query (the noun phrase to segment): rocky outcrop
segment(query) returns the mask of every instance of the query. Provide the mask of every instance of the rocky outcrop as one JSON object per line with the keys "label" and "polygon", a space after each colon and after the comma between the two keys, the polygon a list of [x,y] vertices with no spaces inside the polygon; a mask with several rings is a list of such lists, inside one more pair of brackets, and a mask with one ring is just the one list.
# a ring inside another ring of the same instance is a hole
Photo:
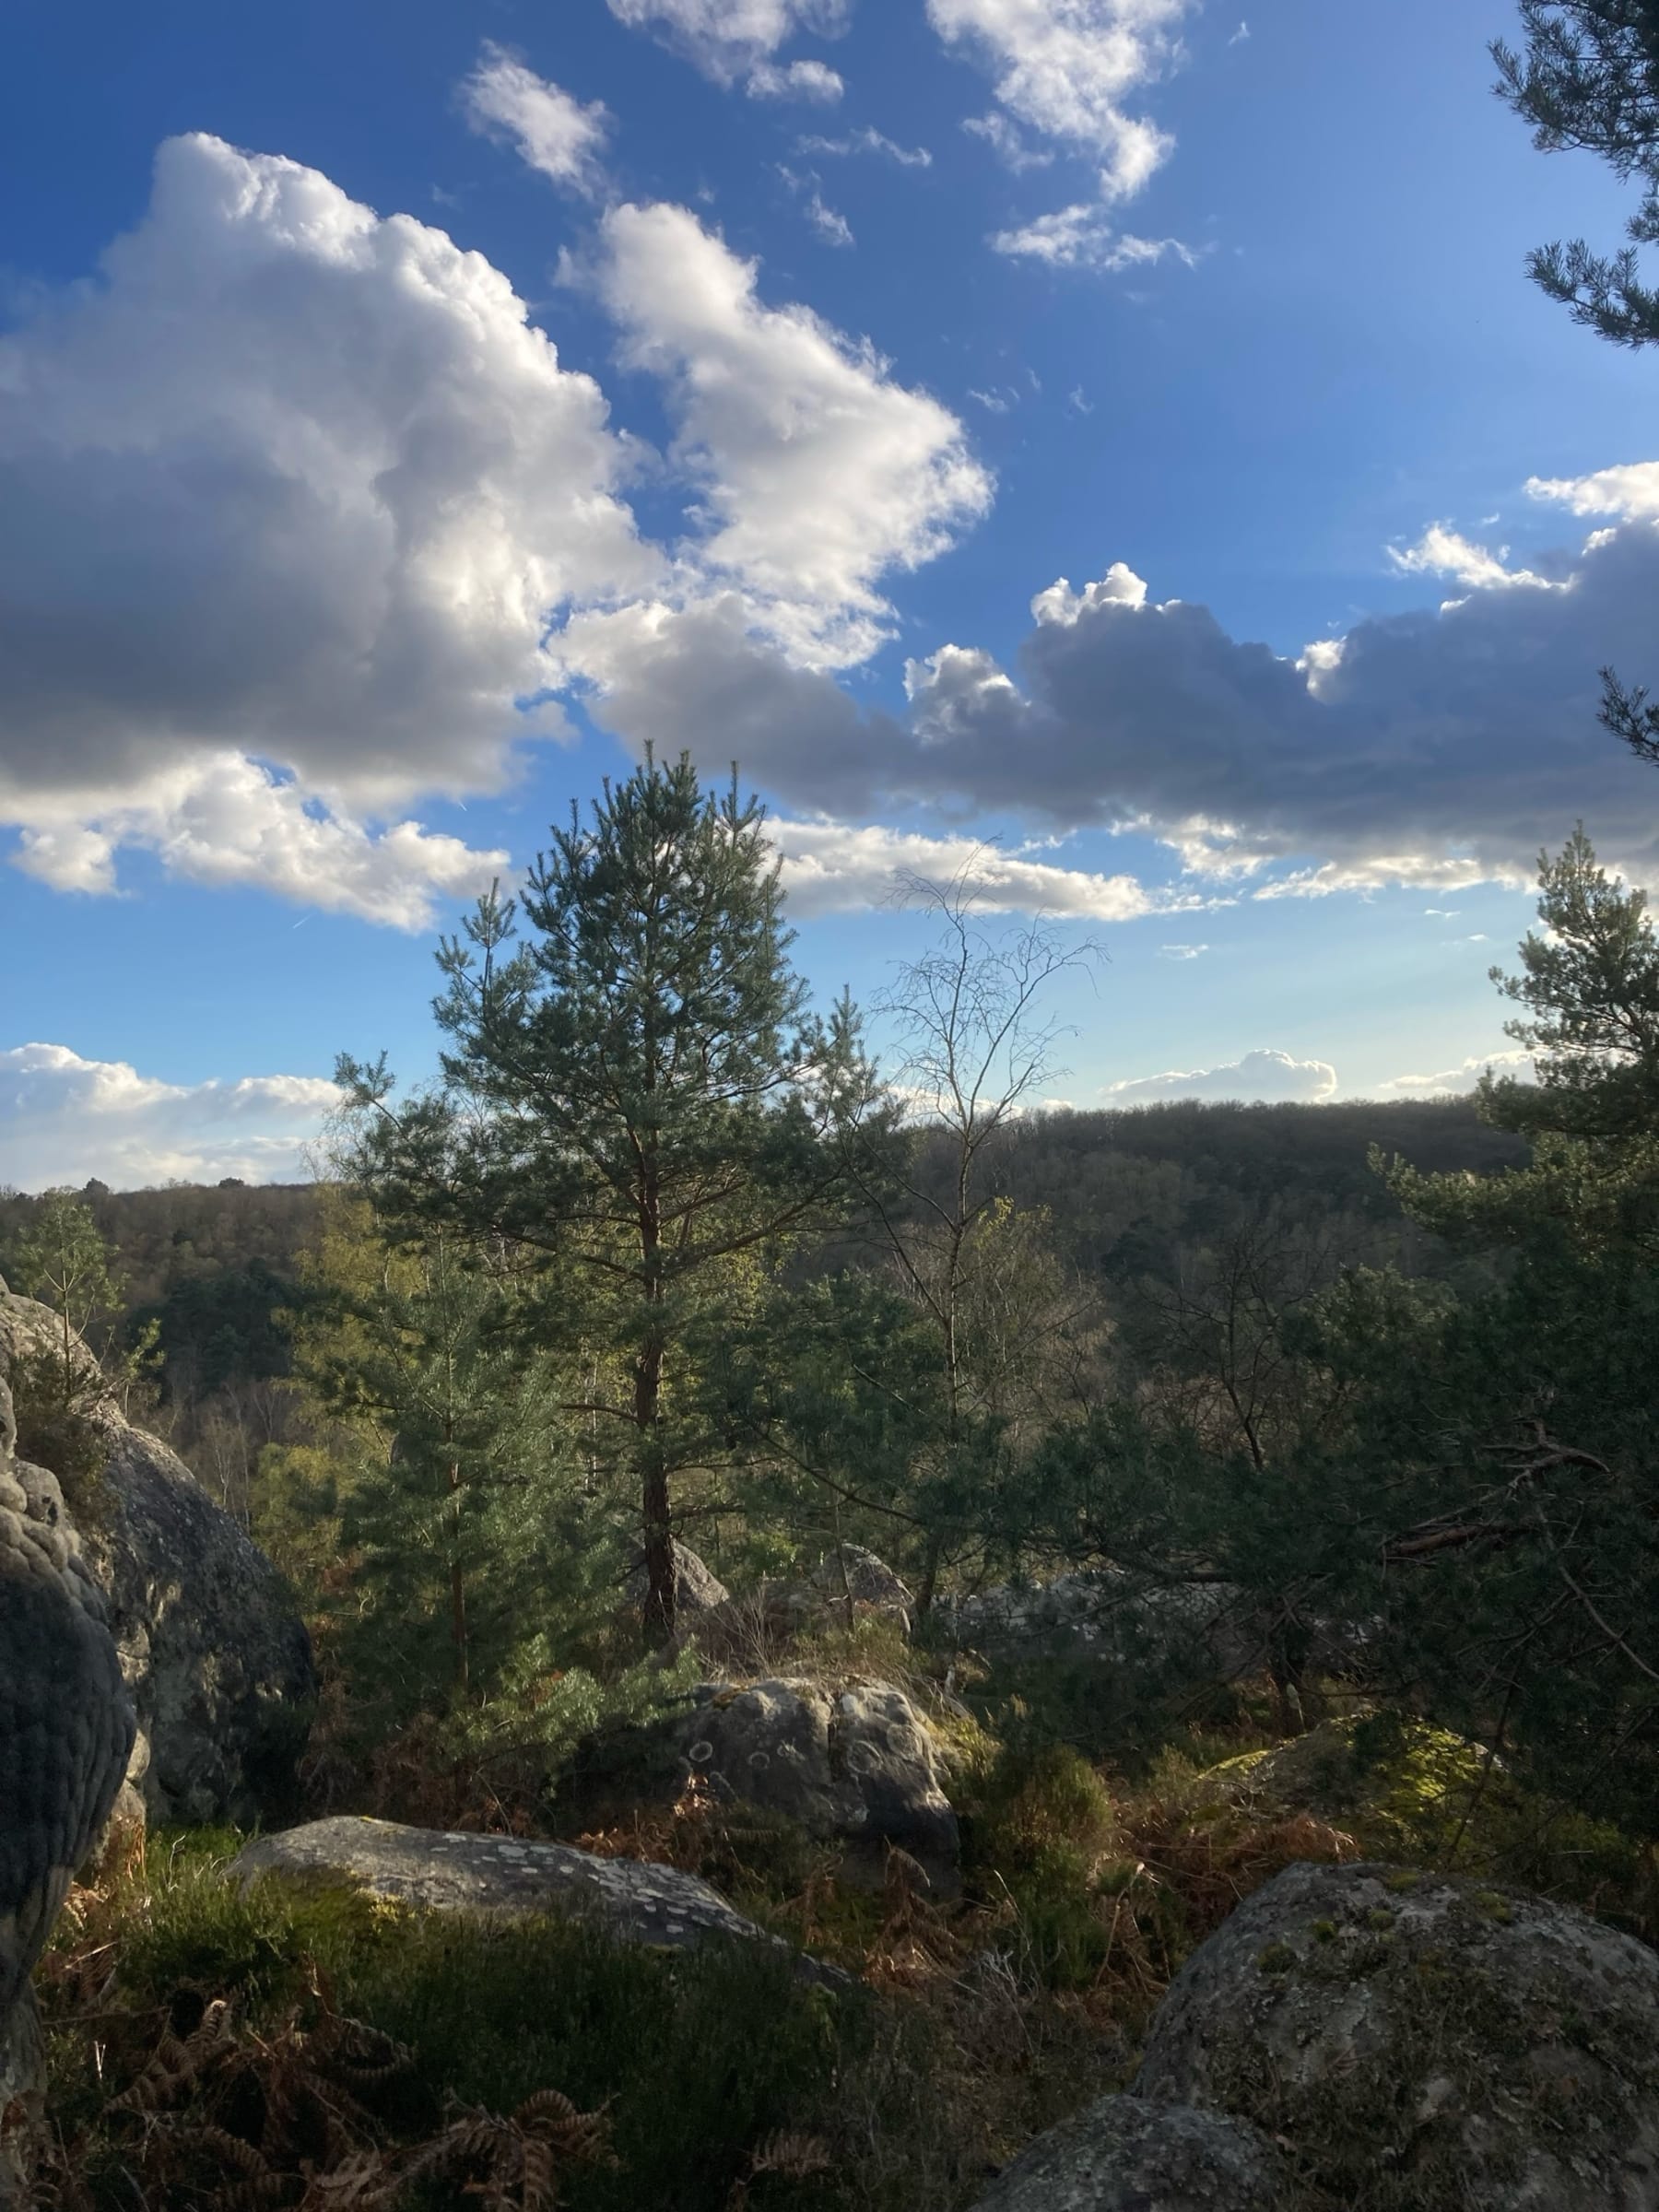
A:
{"label": "rocky outcrop", "polygon": [[39,2121],[44,2084],[43,2052],[29,1979],[78,1868],[109,1817],[124,1777],[134,1738],[135,1719],[98,1591],[79,1558],[53,1477],[16,1459],[10,1393],[0,1381],[0,2206],[24,2204],[30,2137]]}
{"label": "rocky outcrop", "polygon": [[[699,1620],[730,1601],[730,1592],[696,1552],[677,1540],[672,1544],[676,1572],[676,1599],[677,1621],[681,1629],[694,1628]],[[624,1597],[634,1609],[642,1606],[647,1594],[647,1575],[643,1559],[636,1561],[624,1584]]]}
{"label": "rocky outcrop", "polygon": [[960,1844],[956,1816],[944,1792],[938,1750],[928,1725],[905,1693],[889,1684],[852,1680],[837,1687],[804,1677],[778,1677],[743,1685],[704,1684],[695,1691],[689,1708],[637,1729],[596,1740],[586,1748],[569,1784],[570,1808],[590,1818],[616,1806],[676,1803],[690,1789],[789,1824],[809,1838],[843,1847],[851,1872],[879,1872],[888,1846],[901,1849],[918,1861],[935,1881],[950,1881]]}
{"label": "rocky outcrop", "polygon": [[1395,2201],[1429,2212],[1659,2212],[1659,1957],[1638,1942],[1566,1906],[1371,1863],[1343,1866],[1294,1865],[1245,1901],[1185,1965],[1155,2018],[1135,2089],[1148,2098],[1223,2110],[1290,2144],[1319,2203],[1351,2204],[1378,2171],[1390,2175]]}
{"label": "rocky outcrop", "polygon": [[872,1617],[890,1621],[908,1636],[914,1601],[912,1594],[896,1571],[866,1547],[842,1542],[824,1557],[803,1583],[768,1583],[763,1592],[767,1613],[797,1631],[828,1626],[844,1628]]}
{"label": "rocky outcrop", "polygon": [[1106,2097],[1037,2139],[995,2181],[975,2207],[975,2212],[1276,2212],[1286,2202],[1286,2175],[1275,2150],[1254,2130],[1216,2113],[1126,2096]]}
{"label": "rocky outcrop", "polygon": [[[251,1821],[282,1807],[302,1742],[315,1680],[308,1640],[270,1563],[232,1520],[210,1500],[167,1445],[129,1423],[112,1400],[89,1395],[87,1426],[96,1444],[95,1465],[77,1477],[73,1522],[81,1552],[100,1590],[140,1726],[130,1777],[153,1818],[176,1822]],[[53,1344],[59,1324],[49,1309],[0,1289],[0,1376]]]}
{"label": "rocky outcrop", "polygon": [[1264,1642],[1246,1618],[1240,1591],[1224,1583],[1155,1585],[1116,1569],[1065,1574],[1047,1583],[1007,1583],[968,1596],[943,1596],[935,1602],[934,1619],[946,1641],[982,1652],[996,1661],[1093,1657],[1121,1666],[1142,1666],[1157,1672],[1214,1673],[1230,1678],[1262,1664]]}
{"label": "rocky outcrop", "polygon": [[[587,1918],[624,1941],[678,1948],[715,1940],[736,1940],[788,1947],[738,1913],[708,1884],[678,1869],[598,1855],[562,1845],[426,1830],[361,1818],[339,1816],[260,1839],[244,1849],[229,1867],[231,1878],[245,1883],[265,1876],[348,1888],[424,1911],[500,1916],[556,1916]],[[802,1955],[798,1969],[806,1978],[842,1986],[848,1978]]]}

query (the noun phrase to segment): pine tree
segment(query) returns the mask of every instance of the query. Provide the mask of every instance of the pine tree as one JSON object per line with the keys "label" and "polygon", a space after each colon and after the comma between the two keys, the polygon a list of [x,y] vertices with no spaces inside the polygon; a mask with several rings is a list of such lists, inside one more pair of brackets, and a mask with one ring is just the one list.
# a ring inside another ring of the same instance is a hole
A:
{"label": "pine tree", "polygon": [[1545,929],[1522,941],[1520,975],[1491,970],[1492,981],[1526,1013],[1505,1024],[1506,1033],[1534,1055],[1534,1080],[1486,1075],[1479,1094],[1483,1114],[1491,1124],[1531,1138],[1535,1154],[1528,1167],[1488,1178],[1424,1176],[1397,1161],[1388,1171],[1391,1185],[1413,1217],[1441,1232],[1471,1229],[1525,1241],[1550,1227],[1584,1250],[1618,1246],[1659,1253],[1659,950],[1643,892],[1607,877],[1581,825],[1558,856],[1541,855],[1539,916]]}
{"label": "pine tree", "polygon": [[1659,0],[1520,0],[1526,51],[1518,54],[1500,41],[1491,48],[1500,74],[1498,92],[1533,128],[1539,150],[1584,149],[1601,156],[1621,180],[1638,179],[1643,189],[1641,204],[1627,226],[1631,245],[1611,255],[1597,254],[1583,240],[1548,244],[1530,255],[1527,271],[1547,293],[1568,306],[1574,319],[1612,342],[1637,347],[1659,343],[1659,291],[1640,281],[1636,247],[1659,241]]}
{"label": "pine tree", "polygon": [[490,894],[439,958],[448,986],[436,1009],[447,1039],[444,1095],[394,1114],[386,1068],[340,1065],[364,1133],[359,1168],[393,1204],[539,1256],[547,1270],[549,1307],[574,1298],[598,1357],[596,1388],[567,1407],[616,1441],[637,1500],[647,1584],[643,1627],[653,1644],[673,1637],[677,1598],[673,1546],[677,1477],[718,1458],[722,1441],[699,1406],[700,1372],[724,1315],[752,1300],[767,1257],[837,1217],[845,1173],[830,1128],[863,1112],[874,1089],[849,1007],[826,1025],[807,1014],[805,986],[791,967],[777,868],[757,800],[705,791],[688,755],[667,768],[652,758],[570,823],[530,871],[521,903]]}
{"label": "pine tree", "polygon": [[603,1614],[603,1583],[618,1580],[617,1547],[583,1489],[551,1372],[517,1327],[520,1289],[497,1252],[439,1228],[424,1234],[378,1222],[363,1199],[327,1190],[320,1249],[303,1265],[305,1299],[294,1317],[297,1392],[318,1442],[271,1448],[260,1465],[260,1530],[303,1579],[340,1652],[353,1706],[397,1725],[418,1712],[447,1715],[488,1700],[517,1670],[524,1652],[565,1616]]}
{"label": "pine tree", "polygon": [[[1602,157],[1622,182],[1639,181],[1643,196],[1626,228],[1631,243],[1612,254],[1597,253],[1585,241],[1554,241],[1528,256],[1528,274],[1550,297],[1566,305],[1574,320],[1610,342],[1637,348],[1659,343],[1659,289],[1641,279],[1637,248],[1659,242],[1659,0],[1520,0],[1526,46],[1520,54],[1500,41],[1490,49],[1500,72],[1497,91],[1533,128],[1539,150],[1584,149]],[[1659,711],[1644,686],[1624,683],[1611,667],[1604,667],[1601,723],[1642,759],[1659,763]]]}

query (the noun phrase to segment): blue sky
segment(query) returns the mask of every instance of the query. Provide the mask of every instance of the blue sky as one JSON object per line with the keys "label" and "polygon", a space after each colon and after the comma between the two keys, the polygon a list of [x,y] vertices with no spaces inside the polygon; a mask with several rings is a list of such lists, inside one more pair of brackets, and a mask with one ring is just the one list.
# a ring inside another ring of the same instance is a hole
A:
{"label": "blue sky", "polygon": [[0,97],[0,925],[15,956],[0,994],[0,1181],[294,1173],[342,1047],[429,1069],[435,934],[649,739],[721,770],[735,753],[772,806],[806,973],[871,1000],[924,926],[891,905],[906,870],[947,877],[977,849],[992,926],[1041,908],[1110,959],[1065,989],[1065,1098],[1079,1105],[1176,1094],[1308,1098],[1455,1088],[1505,1041],[1487,971],[1526,926],[1533,858],[1582,815],[1607,857],[1641,880],[1658,874],[1649,783],[1594,725],[1598,665],[1647,673],[1659,558],[1653,363],[1597,344],[1525,282],[1526,248],[1561,234],[1615,241],[1625,195],[1588,158],[1540,156],[1491,93],[1488,41],[1515,30],[1510,0],[1399,0],[1384,12],[1294,0],[696,0],[150,8],[19,0]]}

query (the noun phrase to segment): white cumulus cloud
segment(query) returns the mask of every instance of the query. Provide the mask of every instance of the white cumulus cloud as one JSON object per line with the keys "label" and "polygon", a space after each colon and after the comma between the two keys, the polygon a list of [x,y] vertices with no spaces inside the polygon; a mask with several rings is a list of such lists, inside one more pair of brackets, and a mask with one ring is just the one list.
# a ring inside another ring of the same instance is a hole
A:
{"label": "white cumulus cloud", "polygon": [[1063,580],[1033,598],[1034,623],[1007,665],[981,646],[952,641],[911,660],[904,712],[861,711],[841,688],[782,667],[713,606],[678,636],[630,637],[631,660],[604,706],[624,731],[669,743],[675,695],[742,736],[745,766],[787,806],[847,820],[924,806],[961,818],[1018,818],[1041,830],[1093,824],[1161,838],[1189,870],[1267,898],[1312,897],[1406,883],[1447,895],[1483,881],[1530,884],[1540,846],[1558,844],[1581,817],[1604,856],[1646,885],[1659,882],[1659,834],[1647,794],[1653,772],[1607,740],[1597,721],[1599,667],[1645,671],[1653,658],[1653,608],[1659,600],[1659,529],[1637,521],[1597,531],[1560,567],[1561,589],[1517,589],[1510,580],[1474,584],[1447,606],[1365,620],[1300,661],[1230,635],[1202,604],[1155,596],[1124,562],[1079,590]]}
{"label": "white cumulus cloud", "polygon": [[1626,520],[1659,521],[1659,461],[1614,465],[1576,478],[1528,478],[1525,490],[1534,498],[1564,505],[1576,514],[1615,514]]}
{"label": "white cumulus cloud", "polygon": [[471,898],[508,874],[510,858],[504,851],[478,851],[409,819],[371,831],[239,753],[227,752],[159,771],[124,797],[97,811],[71,806],[55,823],[45,806],[23,830],[16,865],[58,889],[106,895],[117,889],[116,857],[122,848],[149,849],[175,878],[217,888],[245,882],[321,911],[350,913],[374,924],[414,931],[431,925],[439,899]]}
{"label": "white cumulus cloud", "polygon": [[696,535],[684,550],[702,573],[738,584],[758,620],[801,659],[839,665],[865,658],[888,634],[894,618],[880,582],[890,571],[912,569],[940,554],[991,504],[992,478],[971,453],[961,421],[936,398],[899,382],[871,344],[850,340],[804,305],[767,306],[758,295],[758,270],[682,207],[623,206],[606,214],[596,279],[603,301],[622,330],[625,363],[660,377],[676,429],[673,460],[697,491]]}
{"label": "white cumulus cloud", "polygon": [[613,17],[633,28],[649,30],[691,61],[716,83],[728,87],[746,80],[758,97],[801,96],[818,99],[840,97],[841,79],[821,64],[806,63],[781,71],[773,60],[782,48],[801,32],[833,38],[846,28],[851,0],[606,0]]}
{"label": "white cumulus cloud", "polygon": [[1101,198],[1110,202],[1131,196],[1144,186],[1171,150],[1171,139],[1144,116],[1130,113],[1126,103],[1179,58],[1179,30],[1193,0],[927,0],[929,18],[942,38],[982,57],[993,75],[997,100],[1007,113],[1036,133],[1088,152],[1100,162]]}
{"label": "white cumulus cloud", "polygon": [[1279,1050],[1259,1049],[1246,1053],[1236,1062],[1197,1070],[1171,1071],[1149,1077],[1121,1080],[1106,1086],[1101,1095],[1113,1105],[1135,1105],[1173,1099],[1218,1100],[1318,1102],[1333,1098],[1338,1083],[1333,1065],[1316,1059],[1301,1060]]}
{"label": "white cumulus cloud", "polygon": [[1390,562],[1401,572],[1443,575],[1468,588],[1499,590],[1513,588],[1544,589],[1559,588],[1551,580],[1530,570],[1509,568],[1507,546],[1493,549],[1469,539],[1443,523],[1433,523],[1410,547],[1388,547]]}
{"label": "white cumulus cloud", "polygon": [[558,183],[592,193],[600,182],[600,159],[609,133],[610,118],[602,101],[584,105],[557,85],[540,78],[514,55],[491,41],[486,41],[478,65],[461,88],[464,111],[475,130],[511,142],[527,164]]}
{"label": "white cumulus cloud", "polygon": [[[518,737],[563,730],[558,709],[527,708],[558,675],[543,636],[559,609],[651,587],[664,564],[640,542],[621,491],[635,463],[592,379],[570,372],[497,269],[410,217],[381,218],[302,165],[194,135],[161,147],[148,212],[106,253],[98,279],[41,299],[0,344],[0,816],[27,833],[26,862],[53,880],[107,885],[120,842],[144,843],[190,872],[274,877],[296,897],[414,912],[434,888],[473,882],[496,861],[385,818],[422,794],[499,788]],[[217,862],[204,853],[200,824],[212,813],[231,828]],[[339,865],[347,888],[330,900],[325,878]]]}
{"label": "white cumulus cloud", "polygon": [[253,1182],[290,1180],[305,1175],[304,1153],[339,1101],[334,1084],[315,1077],[271,1076],[173,1085],[141,1074],[127,1063],[89,1060],[57,1043],[33,1042],[0,1051],[0,1153],[13,1186],[31,1191],[98,1178],[115,1188],[138,1188],[173,1181],[208,1182],[233,1175]]}
{"label": "white cumulus cloud", "polygon": [[916,878],[946,883],[966,874],[972,878],[977,909],[985,912],[1032,913],[1100,922],[1128,922],[1182,904],[1129,877],[1070,869],[997,849],[969,837],[935,836],[877,826],[860,827],[827,820],[804,821],[779,818],[769,824],[793,912],[806,916],[877,906],[899,898]]}

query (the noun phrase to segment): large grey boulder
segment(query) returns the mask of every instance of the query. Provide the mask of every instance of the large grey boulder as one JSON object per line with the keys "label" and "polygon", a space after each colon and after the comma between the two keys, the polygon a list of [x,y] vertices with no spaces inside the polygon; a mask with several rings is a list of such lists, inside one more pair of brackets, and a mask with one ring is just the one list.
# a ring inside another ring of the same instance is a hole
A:
{"label": "large grey boulder", "polygon": [[1251,2127],[1213,2112],[1120,2095],[1105,2097],[1038,2138],[998,2177],[974,2207],[974,2212],[1277,2212],[1285,2202],[1286,2174],[1272,2147]]}
{"label": "large grey boulder", "polygon": [[735,1624],[763,1625],[767,1637],[786,1644],[801,1637],[856,1627],[861,1621],[873,1618],[888,1621],[905,1637],[910,1635],[914,1602],[912,1593],[894,1570],[866,1547],[842,1542],[828,1553],[802,1580],[766,1579],[753,1594],[738,1599],[727,1612]]}
{"label": "large grey boulder", "polygon": [[[672,1545],[676,1571],[677,1621],[681,1628],[690,1627],[729,1601],[730,1593],[698,1553],[676,1539]],[[630,1606],[642,1607],[648,1590],[646,1569],[642,1559],[638,1559],[624,1583],[624,1596]]]}
{"label": "large grey boulder", "polygon": [[102,1597],[85,1570],[51,1478],[16,1461],[10,1393],[0,1381],[0,2206],[25,2203],[30,2137],[39,2124],[44,2085],[43,2048],[29,1976],[46,1945],[76,1870],[108,1818],[124,1775],[135,1724],[114,1647],[104,1624]]}
{"label": "large grey boulder", "polygon": [[912,1593],[895,1571],[869,1548],[852,1543],[841,1543],[823,1559],[809,1578],[809,1588],[820,1609],[844,1621],[850,1604],[854,1621],[863,1615],[888,1619],[908,1636],[914,1602]]}
{"label": "large grey boulder", "polygon": [[1391,2202],[1421,2212],[1659,2212],[1659,1957],[1637,1941],[1567,1907],[1448,1878],[1371,1865],[1301,1865],[1289,1868],[1243,1903],[1183,1967],[1155,2018],[1135,2089],[1147,2097],[1221,2109],[1291,2143],[1315,2204],[1360,2202],[1377,2173],[1390,2176]]}
{"label": "large grey boulder", "polygon": [[[264,1876],[348,1888],[424,1911],[503,1917],[573,1916],[595,1923],[621,1940],[674,1948],[690,1947],[712,1940],[735,1940],[789,1948],[740,1914],[706,1882],[675,1868],[596,1854],[554,1843],[431,1830],[363,1818],[337,1816],[262,1838],[247,1846],[229,1865],[230,1878],[245,1883]],[[797,1969],[806,1978],[842,1986],[848,1978],[802,1955]]]}
{"label": "large grey boulder", "polygon": [[838,1686],[803,1677],[775,1677],[744,1685],[703,1684],[694,1692],[688,1709],[590,1745],[569,1785],[570,1808],[598,1813],[618,1804],[677,1803],[689,1791],[774,1817],[812,1839],[842,1846],[852,1873],[879,1871],[888,1845],[914,1857],[935,1880],[950,1881],[960,1842],[956,1817],[944,1790],[938,1748],[924,1720],[903,1691],[886,1682],[847,1681]]}
{"label": "large grey boulder", "polygon": [[[172,1822],[252,1821],[282,1808],[303,1741],[315,1679],[308,1637],[273,1566],[164,1443],[130,1423],[112,1398],[88,1392],[88,1418],[100,1465],[76,1482],[76,1512],[58,1502],[105,1604],[140,1728],[129,1777],[152,1818]],[[0,1288],[0,1380],[18,1362],[53,1347],[60,1324],[49,1309]],[[95,1379],[92,1357],[77,1343],[75,1351]]]}

